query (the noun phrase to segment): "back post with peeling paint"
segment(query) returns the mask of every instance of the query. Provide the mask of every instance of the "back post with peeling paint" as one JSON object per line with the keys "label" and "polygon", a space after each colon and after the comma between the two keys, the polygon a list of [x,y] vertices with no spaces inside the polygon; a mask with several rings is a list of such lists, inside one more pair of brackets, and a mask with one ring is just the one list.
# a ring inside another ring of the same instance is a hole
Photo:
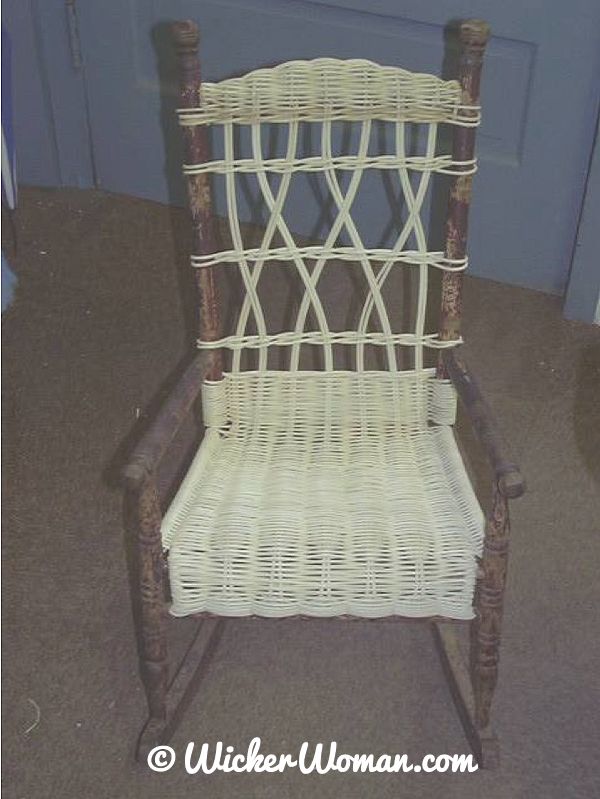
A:
{"label": "back post with peeling paint", "polygon": [[[199,28],[192,20],[173,23],[173,32],[179,67],[181,108],[196,108],[200,106],[201,73],[198,54],[199,40]],[[215,226],[213,214],[209,178],[207,174],[187,175],[189,204],[192,218],[194,255],[210,254],[215,251]],[[205,341],[212,341],[220,338],[220,320],[215,267],[195,269],[196,281],[199,294],[199,338]],[[187,126],[182,128],[186,163],[202,163],[208,160],[208,144],[205,126]],[[222,376],[222,351],[217,349],[208,351],[206,378],[212,380],[219,380]]]}
{"label": "back post with peeling paint", "polygon": [[[461,87],[463,104],[470,106],[479,105],[480,83],[484,51],[491,31],[487,23],[477,20],[471,20],[460,25],[461,56],[459,64],[458,79]],[[445,253],[448,259],[463,259],[466,254],[468,219],[472,185],[472,174],[457,174],[451,182],[446,228]],[[439,334],[442,341],[455,340],[460,337],[463,272],[443,272]],[[470,161],[474,158],[476,127],[457,127],[454,132],[452,156],[455,161]],[[445,369],[440,357],[438,372],[439,377],[445,377]]]}

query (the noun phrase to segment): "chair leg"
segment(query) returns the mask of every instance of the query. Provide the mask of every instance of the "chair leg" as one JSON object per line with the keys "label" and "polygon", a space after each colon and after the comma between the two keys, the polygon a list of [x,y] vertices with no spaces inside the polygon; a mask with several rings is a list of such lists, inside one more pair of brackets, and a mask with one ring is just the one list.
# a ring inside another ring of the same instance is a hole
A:
{"label": "chair leg", "polygon": [[478,730],[489,728],[491,707],[498,676],[498,669],[504,594],[508,562],[509,528],[508,501],[496,487],[494,494],[492,510],[487,523],[481,567],[481,574],[476,591],[475,604],[476,616],[471,625],[471,672],[475,705],[475,720]]}
{"label": "chair leg", "polygon": [[478,763],[481,768],[492,769],[498,765],[498,748],[497,739],[491,725],[481,728],[476,723],[475,700],[467,660],[464,656],[453,623],[435,622],[433,628],[443,668],[446,675],[454,702],[468,742]]}
{"label": "chair leg", "polygon": [[140,736],[136,754],[138,760],[143,763],[154,746],[166,744],[174,733],[188,707],[192,702],[203,678],[206,673],[224,630],[224,620],[219,618],[211,618],[200,621],[191,643],[170,684],[166,686],[166,668],[160,675],[162,681],[151,684],[149,692],[149,705],[152,700],[157,698],[160,715],[153,714],[153,708],[150,704],[151,715]]}
{"label": "chair leg", "polygon": [[506,498],[496,489],[494,493],[492,509],[486,528],[484,548],[475,595],[475,617],[470,626],[470,665],[466,663],[452,624],[438,622],[433,625],[444,669],[448,678],[452,694],[467,737],[480,766],[489,770],[497,767],[499,760],[498,742],[490,722],[490,711],[498,674],[499,651],[504,589],[506,580],[508,553],[509,527],[508,507]]}
{"label": "chair leg", "polygon": [[471,623],[471,668],[476,714],[476,720],[479,728],[484,728],[489,724],[492,700],[497,682],[500,638],[499,626],[501,610],[497,604],[498,598],[490,595],[482,588],[477,611],[477,618]]}
{"label": "chair leg", "polygon": [[170,684],[166,629],[166,609],[163,580],[164,559],[162,550],[160,505],[155,481],[149,475],[133,495],[137,537],[137,574],[140,603],[140,637],[141,671],[149,709],[149,718],[142,731],[138,741],[136,756],[139,761],[144,761],[152,748],[168,741],[197,690],[223,632],[224,624],[221,618],[203,620]]}
{"label": "chair leg", "polygon": [[137,567],[140,601],[141,631],[141,672],[149,709],[149,720],[140,739],[139,750],[155,745],[160,737],[160,731],[165,725],[167,714],[168,667],[166,629],[166,611],[163,590],[163,559],[160,527],[161,515],[157,490],[154,480],[148,477],[139,489],[135,498],[137,529],[138,559]]}

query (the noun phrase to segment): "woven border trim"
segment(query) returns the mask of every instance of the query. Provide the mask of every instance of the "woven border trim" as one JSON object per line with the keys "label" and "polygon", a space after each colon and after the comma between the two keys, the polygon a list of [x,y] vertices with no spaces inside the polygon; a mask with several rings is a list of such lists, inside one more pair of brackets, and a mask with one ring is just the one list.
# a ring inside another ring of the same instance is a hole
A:
{"label": "woven border trim", "polygon": [[382,66],[363,59],[342,60],[328,57],[306,61],[291,61],[274,67],[255,70],[243,76],[201,85],[201,108],[178,109],[180,123],[185,126],[204,124],[271,122],[341,120],[358,121],[371,118],[385,121],[436,122],[476,127],[480,121],[480,107],[462,104],[460,87],[457,81],[444,81],[434,75],[415,73],[394,66]]}
{"label": "woven border trim", "polygon": [[300,332],[288,331],[281,333],[257,335],[232,335],[213,340],[196,340],[197,348],[203,350],[214,350],[222,348],[238,351],[245,349],[261,349],[273,346],[288,346],[297,348],[306,345],[329,347],[338,344],[353,346],[375,345],[388,348],[398,346],[433,349],[448,349],[464,343],[462,337],[450,340],[442,340],[437,333],[418,335],[411,333],[386,334],[375,332],[345,331],[332,331],[324,332],[316,330]]}
{"label": "woven border trim", "polygon": [[376,370],[361,372],[342,370],[331,371],[261,371],[255,370],[225,374],[221,380],[205,382],[202,391],[203,420],[206,427],[221,429],[231,424],[250,428],[259,423],[289,429],[299,423],[323,429],[350,424],[368,427],[386,420],[395,427],[404,429],[424,427],[429,422],[440,425],[453,425],[456,419],[457,395],[451,381],[438,379],[434,367],[417,372],[408,369],[394,373]]}
{"label": "woven border trim", "polygon": [[251,158],[242,158],[230,160],[216,160],[193,164],[184,164],[183,171],[186,176],[205,173],[224,174],[231,172],[247,173],[266,172],[280,174],[295,172],[319,172],[329,169],[351,171],[369,169],[396,170],[400,169],[451,175],[473,175],[477,170],[477,159],[465,160],[455,160],[449,155],[445,154],[431,157],[420,156],[383,155],[359,157],[353,155],[296,157],[290,158],[276,158],[260,160]]}
{"label": "woven border trim", "polygon": [[236,250],[224,250],[204,255],[192,255],[190,260],[193,267],[204,267],[220,264],[230,264],[239,266],[240,261],[258,261],[262,262],[277,261],[292,261],[298,258],[305,260],[341,260],[351,262],[364,261],[388,263],[392,266],[399,265],[427,265],[445,271],[464,271],[468,266],[468,259],[449,259],[440,251],[426,251],[422,252],[387,248],[379,248],[375,249],[351,247],[313,245],[304,247],[251,248]]}

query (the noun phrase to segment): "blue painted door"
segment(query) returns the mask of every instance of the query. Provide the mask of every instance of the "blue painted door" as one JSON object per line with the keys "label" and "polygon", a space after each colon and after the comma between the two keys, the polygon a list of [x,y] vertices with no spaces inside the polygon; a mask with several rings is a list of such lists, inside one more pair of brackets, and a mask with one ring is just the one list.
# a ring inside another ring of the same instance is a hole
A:
{"label": "blue painted door", "polygon": [[361,57],[418,71],[442,72],[445,64],[445,26],[454,17],[484,17],[492,24],[493,36],[488,50],[482,90],[484,120],[479,139],[480,173],[476,182],[470,248],[473,274],[555,293],[563,293],[568,278],[598,109],[597,83],[600,72],[600,4],[595,0],[573,0],[569,3],[511,0],[494,4],[480,0],[369,0],[329,0],[325,3],[303,0],[109,0],[79,5],[79,23],[85,60],[91,132],[98,184],[106,189],[161,201],[183,202],[179,138],[173,111],[177,101],[172,56],[168,39],[168,20],[193,17],[202,26],[201,55],[205,80],[216,80],[255,68],[291,59],[324,56]]}
{"label": "blue painted door", "polygon": [[10,0],[2,4],[2,22],[12,41],[12,78],[14,125],[16,148],[17,178],[19,183],[47,186],[74,186],[87,189],[95,184],[87,121],[84,70],[74,65],[69,39],[66,9],[66,0],[45,0],[41,2],[22,2],[18,0]]}
{"label": "blue painted door", "polygon": [[600,261],[598,257],[600,250],[600,124],[597,130],[587,183],[582,214],[579,223],[577,239],[563,310],[565,318],[597,323],[600,326]]}

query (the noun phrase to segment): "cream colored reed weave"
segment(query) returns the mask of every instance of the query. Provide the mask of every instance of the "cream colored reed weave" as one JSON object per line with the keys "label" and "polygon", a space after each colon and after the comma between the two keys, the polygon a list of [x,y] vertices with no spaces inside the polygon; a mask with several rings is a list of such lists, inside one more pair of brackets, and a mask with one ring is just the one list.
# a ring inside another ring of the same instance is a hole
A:
{"label": "cream colored reed weave", "polygon": [[276,617],[298,614],[329,616],[348,614],[365,617],[441,615],[459,619],[471,618],[476,559],[481,547],[483,521],[448,423],[453,419],[456,399],[449,385],[427,371],[419,378],[414,372],[316,373],[241,373],[205,387],[205,412],[209,425],[203,444],[163,522],[163,540],[168,550],[174,616],[206,611],[227,616],[258,615]]}
{"label": "cream colored reed weave", "polygon": [[480,108],[462,104],[460,87],[457,81],[444,81],[432,75],[414,73],[395,67],[379,65],[364,59],[340,60],[329,57],[306,61],[290,61],[275,67],[256,70],[242,77],[224,80],[216,84],[204,83],[201,90],[201,108],[180,110],[181,123],[185,125],[222,123],[287,122],[297,120],[315,121],[340,119],[349,120],[379,119],[389,121],[444,122],[471,126],[478,124]]}
{"label": "cream colored reed weave", "polygon": [[[441,342],[436,332],[424,330],[429,270],[460,271],[467,267],[467,259],[449,260],[443,252],[428,250],[421,213],[433,173],[472,175],[477,162],[453,160],[450,154],[436,152],[438,123],[479,124],[479,108],[462,105],[459,83],[360,60],[321,59],[292,62],[219,83],[202,85],[203,108],[180,110],[180,123],[185,126],[210,124],[222,130],[224,158],[183,166],[187,175],[208,173],[224,182],[232,247],[212,253],[192,255],[192,265],[200,269],[219,264],[239,269],[245,288],[245,299],[235,332],[216,341],[199,341],[199,346],[206,348],[226,347],[234,351],[233,370],[240,369],[240,349],[259,349],[259,367],[265,370],[269,346],[290,347],[290,369],[298,369],[300,349],[305,345],[323,347],[326,370],[333,369],[332,346],[341,343],[355,348],[357,369],[362,369],[365,345],[374,344],[384,347],[389,369],[397,368],[394,344],[414,348],[416,369],[423,367],[423,349],[450,346],[460,342]],[[365,172],[373,169],[395,174],[406,208],[406,218],[392,247],[366,247],[352,213]],[[321,174],[337,214],[324,241],[319,245],[299,246],[285,212],[293,176],[305,172]],[[329,260],[358,262],[369,288],[356,330],[331,330],[317,286]],[[305,291],[293,330],[268,332],[258,288],[263,272],[274,262],[287,262],[300,278]],[[407,268],[419,270],[419,294],[414,332],[394,331],[381,291],[392,269]],[[238,210],[239,176],[254,176],[269,216],[260,247],[248,246],[244,241]],[[357,153],[333,153],[333,123],[342,120],[358,126]],[[286,156],[271,159],[265,152],[263,125],[276,120],[287,134]],[[375,119],[392,121],[393,153],[370,153]],[[320,155],[303,156],[300,125],[317,122],[320,133]],[[241,158],[236,154],[236,127],[249,127],[252,156]],[[425,131],[423,153],[412,153],[408,124],[419,123]],[[305,329],[311,312],[318,328]],[[340,171],[351,173],[343,189]],[[270,173],[279,176],[277,187],[269,178]],[[375,319],[380,331],[368,330]],[[411,237],[416,247],[406,247]],[[343,235],[350,243],[340,244]]]}
{"label": "cream colored reed weave", "polygon": [[[319,59],[311,62],[293,62],[202,88],[202,108],[180,111],[181,125],[211,125],[223,136],[223,158],[183,167],[187,175],[207,173],[224,182],[231,245],[217,252],[193,255],[191,264],[202,269],[216,265],[238,270],[245,290],[237,326],[216,341],[198,341],[199,348],[229,350],[231,363],[222,380],[204,385],[203,401],[206,436],[163,522],[163,542],[168,551],[174,616],[206,611],[223,615],[405,616],[471,618],[476,562],[482,543],[483,521],[452,433],[456,402],[454,389],[424,366],[424,350],[457,345],[460,341],[441,341],[436,331],[425,329],[429,270],[464,270],[468,259],[450,260],[428,247],[421,214],[433,174],[473,174],[476,161],[460,162],[436,150],[439,123],[471,126],[479,123],[479,109],[462,105],[458,83],[356,60]],[[404,199],[405,216],[390,247],[366,247],[352,213],[365,173],[380,169],[395,179]],[[291,182],[297,173],[317,173],[323,180],[334,210],[330,229],[322,243],[299,247],[286,213]],[[360,271],[365,289],[353,328],[335,327],[320,288],[331,261]],[[287,329],[274,329],[260,289],[276,262],[298,276],[303,291]],[[259,245],[246,243],[238,213],[239,179],[253,176],[269,216]],[[411,270],[418,282],[413,327],[398,324],[396,308],[383,295],[394,269]],[[333,125],[341,120],[359,129],[356,153],[334,153]],[[271,157],[265,150],[263,124],[276,122],[287,135],[285,156]],[[384,120],[393,130],[393,152],[372,153],[373,120]],[[302,151],[301,125],[317,123],[321,153],[307,156]],[[301,351],[321,349],[324,372],[300,371]],[[352,354],[354,371],[337,370],[333,352],[339,344]],[[423,152],[412,152],[408,129],[415,122],[425,131]],[[367,349],[383,352],[387,371],[367,371]],[[249,130],[251,153],[243,158],[236,149],[236,127]],[[288,372],[269,369],[271,348],[287,353]],[[413,369],[400,371],[400,349],[411,351]],[[256,367],[248,372],[242,354],[256,352]]]}

